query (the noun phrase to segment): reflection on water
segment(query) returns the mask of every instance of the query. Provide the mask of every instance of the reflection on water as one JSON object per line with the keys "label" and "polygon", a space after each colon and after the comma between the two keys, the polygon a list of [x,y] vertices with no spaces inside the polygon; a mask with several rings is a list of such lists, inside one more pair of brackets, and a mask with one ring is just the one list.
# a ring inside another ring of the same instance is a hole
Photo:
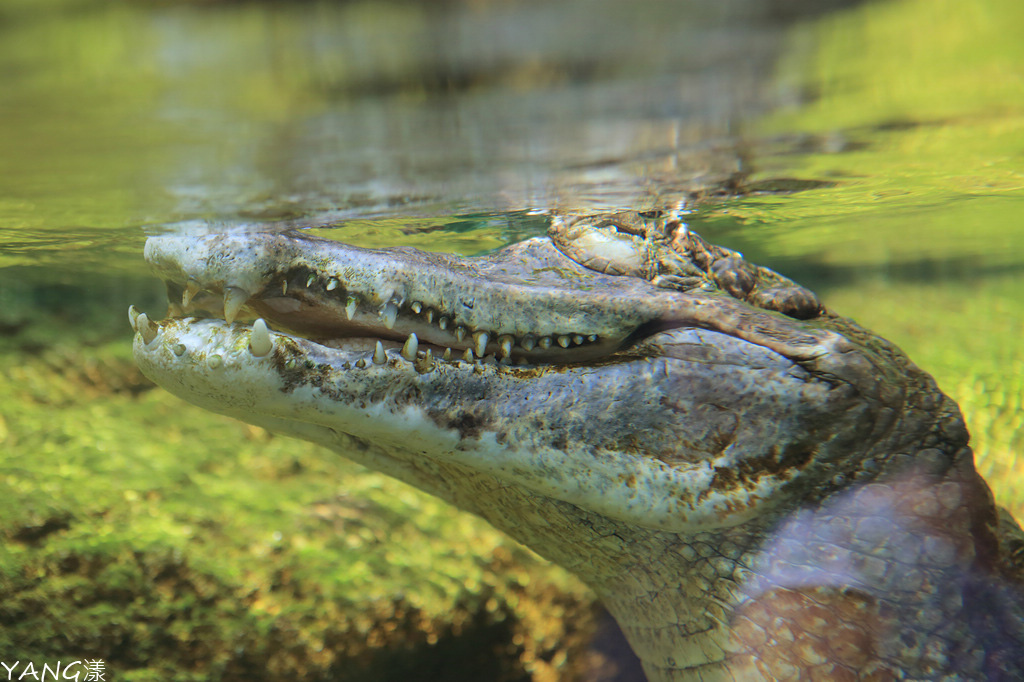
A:
{"label": "reflection on water", "polygon": [[[151,542],[173,545],[182,525],[210,523],[260,557],[282,550],[269,536],[282,514],[252,501],[261,494],[302,498],[262,452],[314,471],[296,490],[340,474],[312,454],[219,421],[174,425],[180,407],[143,392],[146,404],[116,401],[143,390],[128,373],[126,303],[155,306],[160,293],[140,260],[143,233],[187,221],[288,221],[330,229],[331,235],[364,246],[406,245],[472,255],[545,231],[545,208],[665,207],[688,203],[694,229],[815,289],[827,304],[897,342],[965,407],[982,469],[1002,502],[1024,513],[1024,476],[1015,456],[1024,450],[1024,229],[1024,93],[1021,89],[1023,4],[1016,0],[892,0],[872,3],[729,0],[722,2],[523,1],[226,3],[80,0],[0,0],[0,377],[17,402],[0,409],[0,448],[40,458],[39,472],[0,463],[0,482],[9,487],[0,520],[30,515],[44,529],[51,511],[93,517],[96,508],[124,510],[102,533],[150,519]],[[211,460],[183,459],[179,488],[193,497],[126,498],[125,488],[145,490],[154,474],[134,456],[136,446],[156,458],[151,434],[168,443],[206,436],[199,423],[233,434],[224,443],[203,441]],[[343,551],[326,540],[315,547],[325,575],[366,592],[399,560],[337,576],[327,566]],[[334,500],[300,533],[312,544],[324,517],[340,525],[357,512]],[[229,494],[253,490],[242,507],[267,525],[230,526]],[[457,535],[471,524],[429,507],[416,513],[447,525],[437,535]],[[372,478],[352,498],[405,495]],[[423,565],[449,565],[454,549],[423,547]],[[436,586],[434,609],[460,598],[461,584]],[[470,558],[477,586],[493,579],[492,565]],[[81,482],[98,466],[124,486]],[[574,582],[549,576],[564,594],[586,595]],[[493,540],[493,564],[510,564],[500,540]],[[537,661],[560,660],[553,651],[528,650]],[[224,496],[202,497],[191,477]],[[543,631],[545,621],[507,626]],[[57,393],[42,377],[63,376]],[[335,601],[352,598],[339,586]]]}
{"label": "reflection on water", "polygon": [[[0,69],[5,78],[0,175],[8,188],[2,205],[10,225],[49,229],[81,225],[104,228],[181,219],[240,216],[270,218],[305,216],[329,210],[339,217],[402,213],[442,214],[549,207],[553,204],[636,205],[681,198],[681,191],[734,174],[740,162],[736,133],[747,117],[780,100],[770,77],[793,17],[779,8],[793,3],[630,3],[592,2],[165,4],[92,2],[59,12],[22,4],[0,9]],[[802,3],[817,9],[842,3]]]}

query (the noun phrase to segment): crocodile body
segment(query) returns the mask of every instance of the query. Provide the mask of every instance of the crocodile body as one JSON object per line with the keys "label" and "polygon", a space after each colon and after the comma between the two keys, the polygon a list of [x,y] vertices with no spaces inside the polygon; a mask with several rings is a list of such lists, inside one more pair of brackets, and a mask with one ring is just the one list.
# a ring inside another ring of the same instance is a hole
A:
{"label": "crocodile body", "polygon": [[169,318],[157,323],[132,310],[136,360],[150,378],[188,401],[282,433],[317,442],[474,512],[592,585],[617,619],[651,680],[1024,680],[1024,537],[1014,521],[995,506],[987,486],[977,474],[960,410],[897,347],[825,309],[808,290],[657,215],[557,217],[549,238],[530,239],[490,256],[467,259],[403,249],[365,250],[292,232],[151,237],[145,254],[174,297]]}

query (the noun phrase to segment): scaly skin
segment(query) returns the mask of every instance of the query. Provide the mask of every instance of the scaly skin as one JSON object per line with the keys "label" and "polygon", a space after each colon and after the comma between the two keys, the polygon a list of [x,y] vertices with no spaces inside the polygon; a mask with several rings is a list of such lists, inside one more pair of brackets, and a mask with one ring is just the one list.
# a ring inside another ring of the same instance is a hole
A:
{"label": "scaly skin", "polygon": [[[144,372],[161,386],[203,407],[329,447],[474,512],[592,585],[619,622],[652,680],[1024,680],[1024,609],[1021,602],[1023,537],[1013,520],[1000,513],[975,469],[964,423],[956,405],[893,345],[822,308],[812,293],[658,216],[614,216],[555,219],[551,239],[528,240],[487,258],[464,259],[405,250],[368,251],[292,233],[153,237],[146,256],[182,302],[159,324],[133,311],[136,358]],[[508,356],[502,360],[459,359],[467,349]],[[193,314],[268,320],[272,334],[262,326]]]}

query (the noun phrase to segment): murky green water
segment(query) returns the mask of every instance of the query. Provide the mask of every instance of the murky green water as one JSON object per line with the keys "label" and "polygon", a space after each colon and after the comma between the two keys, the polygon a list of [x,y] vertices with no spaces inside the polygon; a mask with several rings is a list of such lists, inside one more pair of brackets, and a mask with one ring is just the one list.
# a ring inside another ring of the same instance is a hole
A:
{"label": "murky green water", "polygon": [[[196,594],[253,594],[253,629],[287,617],[304,664],[284,669],[312,674],[318,643],[305,640],[323,623],[345,619],[323,604],[365,598],[372,613],[410,582],[433,581],[411,602],[433,618],[461,598],[467,613],[495,598],[526,636],[526,675],[568,675],[563,651],[535,636],[575,607],[560,605],[550,619],[529,616],[511,587],[479,596],[522,552],[481,526],[436,505],[305,448],[201,413],[145,388],[128,361],[127,302],[159,310],[161,293],[140,259],[145,234],[182,221],[295,221],[323,227],[350,243],[477,253],[544,232],[546,208],[669,206],[724,183],[751,191],[693,203],[692,228],[813,288],[830,305],[898,343],[964,406],[982,469],[1002,502],[1024,513],[1024,398],[1024,49],[1019,39],[1024,6],[1014,0],[897,0],[846,7],[805,17],[768,11],[769,3],[725,2],[702,10],[685,3],[466,3],[165,3],[0,1],[0,477],[0,583],[21,612],[44,611],[27,644],[21,628],[0,635],[7,649],[57,658],[55,623],[75,618],[74,593],[93,614],[72,629],[78,652],[120,660],[123,674],[149,680],[144,662],[177,650],[152,644],[157,625],[110,614],[52,576],[90,574],[59,562],[130,554],[184,556]],[[362,515],[332,501],[317,527],[310,505],[339,495],[370,499],[387,519],[355,535],[343,520]],[[323,600],[260,592],[268,577],[245,563],[300,573],[292,582],[325,585]],[[586,605],[587,592],[556,570],[515,569],[521,584],[548,585]],[[230,656],[195,653],[196,680],[217,666],[231,680]],[[196,625],[179,611],[199,606],[174,602],[180,624],[167,641],[190,642]],[[133,663],[105,645],[114,630],[140,647]],[[225,612],[209,607],[211,641],[236,642],[219,623]],[[418,550],[400,558],[386,548],[396,534]],[[472,550],[450,544],[463,531],[484,539]],[[152,582],[153,573],[123,569],[128,581]],[[44,574],[55,591],[30,586]]]}

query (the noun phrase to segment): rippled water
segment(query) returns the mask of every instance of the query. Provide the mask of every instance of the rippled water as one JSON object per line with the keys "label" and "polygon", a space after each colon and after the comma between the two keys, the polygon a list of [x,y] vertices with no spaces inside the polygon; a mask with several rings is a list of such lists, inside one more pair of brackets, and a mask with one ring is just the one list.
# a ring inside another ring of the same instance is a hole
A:
{"label": "rippled water", "polygon": [[[1014,456],[1024,451],[1024,228],[1024,49],[1018,39],[1024,8],[1017,0],[909,0],[815,3],[813,15],[796,2],[642,3],[613,2],[271,3],[21,2],[0,2],[0,335],[8,367],[58,343],[100,344],[129,337],[123,311],[128,301],[159,307],[159,289],[147,276],[140,255],[144,235],[183,221],[288,221],[332,229],[340,239],[367,246],[405,245],[472,255],[545,231],[545,209],[688,206],[693,229],[811,287],[830,305],[898,343],[965,407],[983,470],[1001,501],[1024,513],[1024,471]],[[0,419],[0,445],[12,445],[16,428]]]}

